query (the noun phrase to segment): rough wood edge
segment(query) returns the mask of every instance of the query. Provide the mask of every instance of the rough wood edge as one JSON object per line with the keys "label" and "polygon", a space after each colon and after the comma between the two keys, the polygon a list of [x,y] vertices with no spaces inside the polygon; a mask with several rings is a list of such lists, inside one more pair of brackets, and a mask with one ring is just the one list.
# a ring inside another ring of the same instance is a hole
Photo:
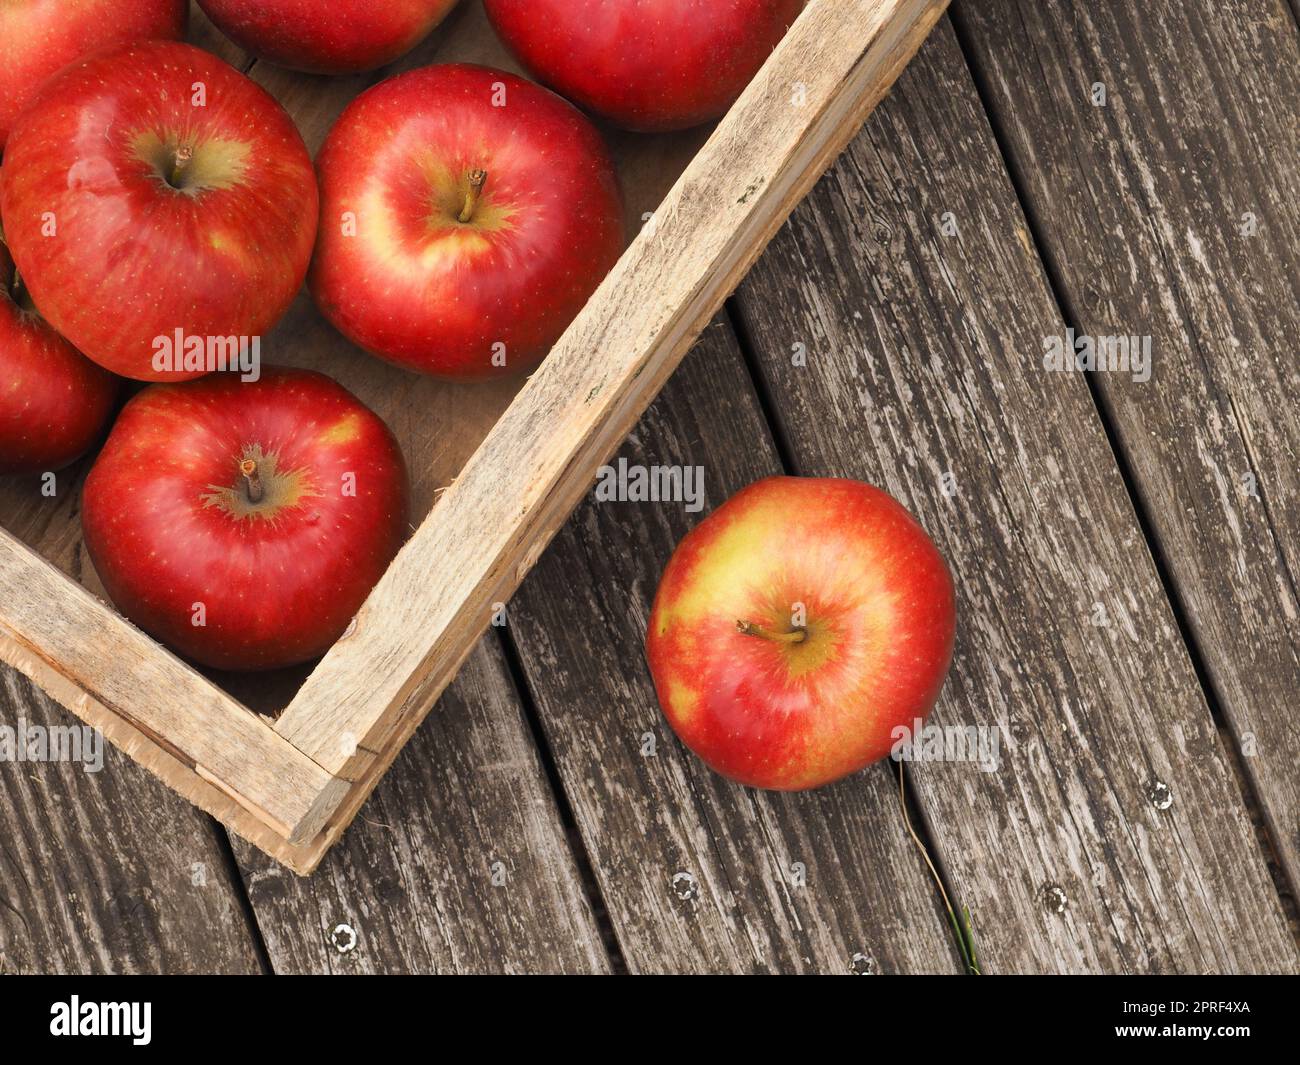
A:
{"label": "rough wood edge", "polygon": [[[213,789],[276,834],[307,838],[319,831],[347,788],[282,738],[270,725],[137,629],[70,578],[8,534],[0,530],[0,656],[88,724],[101,729],[114,744],[206,809],[217,805],[207,791]],[[207,796],[201,803],[191,792]]]}
{"label": "rough wood edge", "polygon": [[[92,727],[100,730],[111,743],[181,796],[290,868],[302,873],[309,872],[316,862],[309,865],[304,855],[266,822],[260,814],[251,810],[221,785],[181,760],[95,698],[24,645],[8,630],[0,628],[0,660],[27,677],[51,698]],[[324,795],[323,804],[337,803],[343,790],[338,783]]]}

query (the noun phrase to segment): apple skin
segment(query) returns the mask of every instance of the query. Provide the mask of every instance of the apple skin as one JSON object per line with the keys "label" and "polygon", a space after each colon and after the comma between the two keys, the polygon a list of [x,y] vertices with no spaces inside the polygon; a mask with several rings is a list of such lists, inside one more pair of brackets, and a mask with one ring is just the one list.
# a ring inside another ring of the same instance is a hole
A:
{"label": "apple skin", "polygon": [[[407,529],[407,475],[399,447],[384,422],[332,379],[311,371],[265,367],[261,379],[251,384],[225,372],[183,384],[159,384],[146,388],[125,406],[86,480],[81,521],[89,554],[111,599],[128,619],[194,661],[225,670],[261,670],[302,662],[324,653],[343,632],[399,548]],[[239,464],[246,459],[255,461],[264,496],[254,504]],[[195,603],[204,604],[206,625],[193,625]]]}
{"label": "apple skin", "polygon": [[[617,260],[624,246],[621,193],[613,163],[598,132],[575,108],[547,90],[512,75],[472,65],[454,64],[422,68],[384,81],[353,100],[331,131],[317,159],[321,191],[321,224],[308,284],[322,313],[348,338],[370,352],[409,369],[461,380],[524,372],[542,359]],[[467,222],[460,222],[474,170],[486,171],[486,182]],[[492,364],[496,345],[505,345],[505,368]],[[506,106],[492,106],[497,85],[504,86]]]}
{"label": "apple skin", "polygon": [[26,0],[6,0],[0,4],[0,42],[4,43],[4,60],[0,64],[0,151],[17,116],[47,78],[68,64],[96,50],[123,43],[149,39],[182,39],[185,34],[190,10],[187,0]]}
{"label": "apple skin", "polygon": [[[648,626],[647,655],[659,700],[669,722],[683,742],[717,772],[746,785],[775,790],[801,790],[828,784],[890,754],[893,728],[925,718],[935,704],[949,667],[955,630],[954,588],[944,559],[919,524],[889,495],[867,484],[843,479],[773,477],[753,483],[727,501],[682,539],[663,574]],[[793,643],[795,603],[806,608],[803,640]],[[740,621],[760,628],[763,634],[742,632]]]}
{"label": "apple skin", "polygon": [[79,458],[96,442],[110,417],[118,389],[118,379],[84,357],[45,322],[15,286],[14,268],[4,243],[0,239],[0,475],[40,473],[59,470]]}
{"label": "apple skin", "polygon": [[245,50],[265,60],[290,69],[316,74],[344,74],[370,70],[386,64],[416,47],[446,16],[459,0],[198,0],[199,5],[218,28]]}
{"label": "apple skin", "polygon": [[[52,326],[85,355],[116,374],[141,380],[184,380],[202,373],[153,368],[154,338],[172,336],[177,328],[190,337],[260,337],[280,318],[303,283],[315,236],[319,197],[309,154],[289,116],[266,91],[215,56],[181,42],[149,41],[98,53],[71,65],[49,80],[12,129],[0,178],[0,214],[10,251],[35,303]],[[191,106],[196,83],[205,87],[204,106]],[[55,235],[44,235],[51,219]]]}
{"label": "apple skin", "polygon": [[484,0],[490,20],[507,47],[537,79],[584,108],[621,127],[646,132],[682,130],[722,116],[749,83],[806,4],[801,0]]}

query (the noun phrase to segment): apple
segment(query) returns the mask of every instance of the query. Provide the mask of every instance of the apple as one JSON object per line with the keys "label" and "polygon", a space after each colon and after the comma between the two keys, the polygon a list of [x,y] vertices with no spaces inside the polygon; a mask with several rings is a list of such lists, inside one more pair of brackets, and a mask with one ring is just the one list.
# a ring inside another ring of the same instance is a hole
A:
{"label": "apple", "polygon": [[891,753],[893,729],[925,718],[935,703],[949,667],[955,628],[954,590],[945,561],[919,524],[890,495],[865,483],[842,479],[774,477],[754,483],[729,499],[681,541],[664,572],[648,622],[647,655],[658,697],[667,719],[683,742],[717,772],[749,786],[796,791],[830,783]]}
{"label": "apple", "polygon": [[199,0],[199,5],[218,28],[242,48],[263,59],[295,70],[321,74],[342,74],[370,70],[390,62],[414,48],[444,19],[458,0]]}
{"label": "apple", "polygon": [[624,246],[621,193],[611,158],[597,131],[575,108],[548,91],[510,74],[477,66],[456,64],[422,68],[384,81],[354,99],[331,130],[317,160],[321,191],[321,224],[308,284],[323,314],[349,339],[371,352],[406,368],[454,379],[473,379],[530,369],[541,360],[617,260]]}
{"label": "apple", "polygon": [[[37,307],[56,330],[89,358],[115,373],[142,380],[185,380],[211,370],[222,340],[257,339],[281,317],[303,282],[314,241],[318,198],[310,157],[288,114],[263,89],[218,58],[184,43],[152,41],[119,47],[78,61],[49,80],[10,133],[0,180],[0,214],[10,251]],[[179,358],[194,340],[196,358]]]}
{"label": "apple", "polygon": [[3,59],[0,63],[0,151],[3,147],[15,118],[47,78],[73,61],[97,49],[128,42],[155,38],[180,39],[185,34],[189,11],[187,0],[5,0],[0,3],[0,42],[3,46]]}
{"label": "apple", "polygon": [[31,303],[0,236],[0,474],[41,473],[61,469],[85,453],[98,438],[111,414],[117,391],[117,379],[82,355],[43,321]]}
{"label": "apple", "polygon": [[681,130],[720,117],[743,91],[801,11],[804,0],[485,0],[486,11],[503,42],[535,77],[570,100],[620,126],[639,131]]}
{"label": "apple", "polygon": [[249,383],[227,373],[179,384],[155,384],[143,390],[125,406],[86,480],[81,521],[88,553],[110,597],[127,618],[198,663],[229,670],[263,670],[309,660],[323,653],[343,632],[399,548],[407,526],[407,476],[398,445],[383,421],[332,379],[311,371],[267,367],[259,381]]}

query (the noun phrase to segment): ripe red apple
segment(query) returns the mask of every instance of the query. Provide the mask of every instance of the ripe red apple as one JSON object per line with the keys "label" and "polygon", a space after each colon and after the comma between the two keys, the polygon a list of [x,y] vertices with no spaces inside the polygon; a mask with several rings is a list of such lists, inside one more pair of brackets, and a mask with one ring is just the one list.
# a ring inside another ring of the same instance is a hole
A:
{"label": "ripe red apple", "polygon": [[611,159],[597,131],[576,109],[546,90],[509,74],[472,65],[443,65],[419,69],[382,82],[353,100],[330,133],[317,159],[321,188],[321,226],[308,284],[323,314],[347,337],[373,353],[410,369],[463,380],[531,369],[544,356],[620,256],[623,246],[621,193]]}
{"label": "ripe red apple", "polygon": [[188,657],[206,665],[233,670],[267,669],[307,660],[324,652],[339,637],[401,545],[407,522],[407,475],[397,443],[383,421],[333,380],[315,372],[267,367],[258,382],[244,382],[230,374],[217,374],[196,382],[149,386],[126,405],[85,482],[82,521],[86,546],[110,597],[126,617]]}
{"label": "ripe red apple", "polygon": [[165,342],[177,332],[213,346],[218,338],[258,338],[279,319],[302,284],[314,240],[318,200],[310,157],[289,116],[262,88],[216,57],[184,43],[149,41],[95,54],[66,68],[48,82],[12,129],[0,178],[0,213],[12,255],[36,305],[55,329],[88,357],[118,374],[142,380],[184,380],[214,368],[201,359],[181,364]]}
{"label": "ripe red apple", "polygon": [[647,652],[656,690],[667,719],[684,743],[717,772],[750,786],[781,790],[814,788],[856,771],[891,753],[891,730],[926,717],[936,701],[949,666],[955,627],[954,591],[946,564],[927,534],[899,503],[877,488],[852,480],[774,477],[754,483],[728,500],[681,541],[664,572],[649,621]]}
{"label": "ripe red apple", "polygon": [[217,27],[243,49],[270,62],[296,70],[322,74],[342,74],[369,70],[387,64],[412,49],[436,27],[456,4],[457,0],[198,0],[201,7]]}
{"label": "ripe red apple", "polygon": [[18,114],[48,77],[73,61],[95,50],[122,43],[155,38],[178,39],[184,37],[189,11],[187,0],[5,0],[0,3],[0,98],[0,151]]}
{"label": "ripe red apple", "polygon": [[801,11],[806,0],[492,0],[484,0],[488,15],[503,41],[534,76],[570,100],[620,126],[641,131],[681,130],[720,117],[743,91]]}
{"label": "ripe red apple", "polygon": [[0,238],[0,475],[57,471],[81,456],[95,442],[110,416],[117,390],[117,379],[81,355],[41,319],[24,290],[4,244]]}

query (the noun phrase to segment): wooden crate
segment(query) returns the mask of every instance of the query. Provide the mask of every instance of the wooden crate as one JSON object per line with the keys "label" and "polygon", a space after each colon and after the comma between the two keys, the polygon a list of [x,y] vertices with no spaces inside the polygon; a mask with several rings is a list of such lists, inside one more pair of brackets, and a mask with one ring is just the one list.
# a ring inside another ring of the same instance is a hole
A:
{"label": "wooden crate", "polygon": [[[646,136],[608,131],[628,200],[628,232],[637,234],[619,262],[538,370],[525,381],[458,386],[408,374],[358,351],[327,325],[304,294],[263,345],[270,362],[313,367],[332,375],[385,418],[398,436],[411,469],[413,511],[421,521],[346,633],[314,667],[256,677],[196,671],[126,621],[96,595],[102,591],[81,547],[76,482],[90,461],[59,476],[64,487],[46,499],[34,479],[9,480],[0,491],[0,656],[180,793],[298,873],[309,874],[341,834],[488,625],[496,605],[506,601],[703,328],[792,209],[866,119],[943,11],[948,0],[813,0],[741,98],[715,127],[683,134]],[[375,76],[327,79],[296,75],[259,63],[251,73],[289,109],[314,153],[334,119]],[[478,0],[467,0],[432,39],[398,64],[399,70],[455,58],[516,70],[489,27]],[[199,17],[190,38],[243,66],[248,61]]]}

